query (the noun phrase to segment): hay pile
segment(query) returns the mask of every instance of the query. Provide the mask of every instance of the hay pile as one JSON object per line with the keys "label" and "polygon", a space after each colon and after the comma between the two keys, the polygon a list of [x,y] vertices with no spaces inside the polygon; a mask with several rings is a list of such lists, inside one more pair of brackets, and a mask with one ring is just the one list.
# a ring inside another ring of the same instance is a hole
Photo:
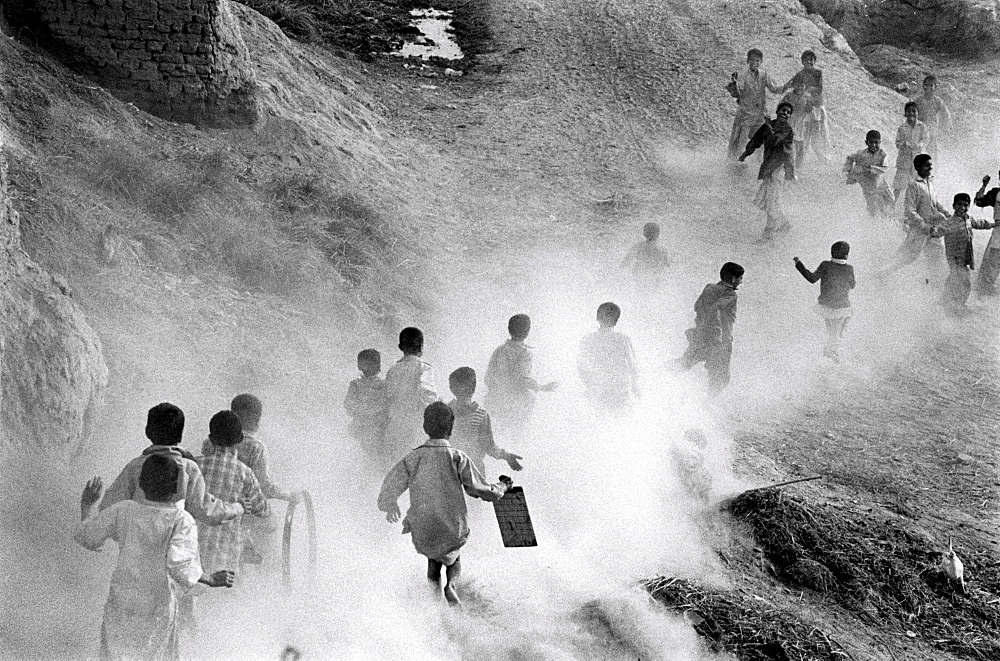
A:
{"label": "hay pile", "polygon": [[790,611],[779,608],[761,597],[742,591],[722,591],[701,587],[690,581],[674,578],[660,577],[644,582],[644,586],[656,600],[683,613],[685,617],[706,640],[713,651],[725,650],[734,654],[741,661],[843,661],[851,657],[841,646],[813,624],[805,621]]}
{"label": "hay pile", "polygon": [[830,596],[867,623],[913,633],[939,648],[961,656],[980,659],[1000,659],[1000,613],[996,605],[1000,588],[1000,572],[985,554],[966,549],[961,551],[971,583],[966,595],[959,594],[938,569],[941,548],[912,525],[869,511],[859,511],[833,505],[811,506],[774,488],[744,492],[730,504],[732,515],[748,524],[779,579],[790,585],[807,588]]}

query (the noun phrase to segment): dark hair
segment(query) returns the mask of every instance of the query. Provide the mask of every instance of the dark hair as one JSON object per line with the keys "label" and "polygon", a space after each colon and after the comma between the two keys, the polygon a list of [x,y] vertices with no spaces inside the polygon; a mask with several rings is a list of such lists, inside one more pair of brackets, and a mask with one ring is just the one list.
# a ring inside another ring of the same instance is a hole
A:
{"label": "dark hair", "polygon": [[448,439],[451,435],[454,423],[454,414],[450,407],[442,402],[434,402],[427,406],[424,411],[423,431],[431,438],[440,439]]}
{"label": "dark hair", "polygon": [[849,243],[845,241],[838,241],[831,245],[831,255],[833,259],[845,259],[849,256],[850,247]]}
{"label": "dark hair", "polygon": [[904,104],[904,113],[909,110],[911,109],[911,107],[918,110],[918,118],[919,116],[919,108],[917,103],[913,101],[909,101]]}
{"label": "dark hair", "polygon": [[405,353],[410,354],[421,352],[423,347],[424,337],[422,331],[414,327],[407,327],[402,330],[399,335],[399,349]]}
{"label": "dark hair", "polygon": [[756,56],[762,60],[763,58],[763,52],[759,49],[753,48],[747,51],[747,60],[749,60],[752,56]]}
{"label": "dark hair", "polygon": [[600,304],[597,310],[597,315],[598,319],[605,319],[611,322],[611,326],[616,325],[621,315],[621,310],[619,306],[612,302],[605,302]]}
{"label": "dark hair", "polygon": [[185,420],[183,412],[179,407],[169,403],[159,403],[148,411],[145,433],[147,438],[154,444],[167,445],[175,445],[181,443]]}
{"label": "dark hair", "polygon": [[648,222],[644,224],[642,232],[644,237],[648,240],[654,239],[658,237],[660,233],[660,226],[655,222]]}
{"label": "dark hair", "polygon": [[256,430],[263,412],[263,405],[261,399],[251,394],[245,393],[240,394],[233,398],[230,405],[230,410],[237,415],[240,419],[244,429],[249,430]]}
{"label": "dark hair", "polygon": [[143,492],[146,499],[151,501],[158,502],[168,501],[177,492],[180,469],[178,461],[169,456],[161,454],[151,454],[144,461],[141,468],[138,483]]}
{"label": "dark hair", "polygon": [[913,158],[913,166],[915,170],[919,170],[925,165],[933,159],[929,154],[922,153]]}
{"label": "dark hair", "polygon": [[243,426],[239,417],[233,411],[227,410],[217,412],[211,419],[209,425],[209,438],[212,443],[217,446],[228,447],[235,446],[243,440]]}
{"label": "dark hair", "polygon": [[508,322],[508,331],[512,339],[521,340],[526,338],[530,331],[531,327],[531,318],[526,314],[521,313],[511,316]]}
{"label": "dark hair", "polygon": [[929,83],[937,83],[937,78],[933,74],[929,74],[924,78],[923,82],[923,86]]}
{"label": "dark hair", "polygon": [[815,52],[810,49],[806,49],[800,56],[800,60],[806,59],[807,57],[816,60],[817,58]]}
{"label": "dark hair", "polygon": [[867,142],[874,139],[881,140],[881,135],[879,131],[875,130],[870,130],[866,133],[865,140]]}
{"label": "dark hair", "polygon": [[953,205],[963,201],[967,204],[971,204],[971,198],[969,194],[965,193],[957,193],[953,199]]}
{"label": "dark hair", "polygon": [[735,279],[744,275],[745,271],[744,267],[734,262],[727,262],[720,268],[720,279],[726,282],[730,282]]}
{"label": "dark hair", "polygon": [[460,367],[452,372],[449,376],[449,384],[450,388],[454,393],[457,389],[464,390],[471,389],[474,393],[477,383],[477,376],[475,370],[470,367]]}
{"label": "dark hair", "polygon": [[784,107],[788,108],[790,113],[794,113],[794,106],[790,103],[786,101],[782,101],[777,105],[776,109],[776,113]]}
{"label": "dark hair", "polygon": [[381,368],[381,354],[375,349],[370,348],[362,350],[358,353],[357,360],[358,368],[366,375],[377,374]]}

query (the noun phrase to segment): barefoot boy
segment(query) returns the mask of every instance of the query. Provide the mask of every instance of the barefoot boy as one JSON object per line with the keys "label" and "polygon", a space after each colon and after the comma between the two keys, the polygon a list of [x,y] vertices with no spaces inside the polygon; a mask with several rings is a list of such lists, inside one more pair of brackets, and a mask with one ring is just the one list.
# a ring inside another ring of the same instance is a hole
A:
{"label": "barefoot boy", "polygon": [[592,403],[601,408],[618,408],[630,405],[639,395],[637,362],[630,337],[614,329],[621,315],[620,307],[611,302],[604,302],[598,308],[596,317],[599,325],[599,330],[584,337],[577,365],[586,393]]}
{"label": "barefoot boy", "polygon": [[383,454],[388,413],[387,387],[385,381],[378,376],[381,370],[381,355],[376,349],[365,349],[358,354],[357,361],[358,368],[362,375],[351,382],[343,404],[351,420],[348,431],[363,450],[377,456]]}
{"label": "barefoot boy", "polygon": [[461,573],[460,553],[469,536],[465,494],[491,502],[500,500],[509,487],[509,481],[488,485],[467,455],[449,445],[448,439],[452,431],[454,416],[450,408],[442,402],[434,402],[425,408],[423,426],[428,438],[424,444],[413,450],[390,470],[383,483],[378,500],[378,509],[386,514],[390,524],[399,521],[401,515],[397,500],[406,490],[410,491],[410,507],[403,521],[403,534],[410,533],[416,551],[428,558],[427,576],[437,596],[441,594],[441,568],[446,567],[445,597],[451,605],[461,605],[454,585]]}
{"label": "barefoot boy", "polygon": [[904,195],[903,214],[903,223],[906,228],[906,237],[898,249],[895,258],[885,273],[886,275],[915,262],[923,252],[927,264],[926,283],[939,270],[943,246],[940,236],[934,233],[934,228],[950,216],[947,209],[937,200],[932,178],[933,162],[928,154],[920,154],[913,159],[913,166],[917,176],[907,184]]}
{"label": "barefoot boy", "polygon": [[728,92],[737,100],[738,105],[729,141],[728,154],[730,160],[734,160],[740,155],[746,144],[765,121],[766,113],[766,91],[776,94],[782,92],[781,87],[776,84],[767,72],[760,69],[763,59],[763,52],[755,48],[747,52],[747,68],[740,76],[733,72],[731,81],[727,87]]}
{"label": "barefoot boy", "polygon": [[418,328],[408,327],[401,331],[399,337],[399,348],[404,356],[386,372],[386,380],[388,407],[388,419],[386,435],[387,455],[383,458],[388,462],[396,461],[420,440],[424,407],[439,399],[431,382],[431,366],[420,359],[424,342],[424,335]]}
{"label": "barefoot boy", "polygon": [[761,182],[753,203],[766,214],[766,222],[761,241],[770,241],[775,234],[790,231],[790,225],[785,216],[782,200],[782,191],[783,185],[781,171],[783,171],[785,180],[792,181],[796,180],[793,152],[794,133],[789,123],[793,110],[792,105],[784,101],[777,106],[775,119],[771,122],[766,120],[747,144],[745,150],[738,158],[742,162],[759,148],[764,147],[764,157],[757,177]]}
{"label": "barefoot boy", "polygon": [[177,596],[196,594],[205,587],[232,587],[233,573],[226,571],[204,574],[199,558],[198,537],[195,521],[176,499],[181,467],[173,458],[164,454],[151,454],[139,469],[138,484],[145,496],[141,501],[125,499],[95,514],[95,506],[101,497],[102,483],[99,477],[88,482],[81,496],[81,521],[74,538],[82,547],[99,552],[107,540],[115,540],[119,546],[117,565],[112,577],[101,628],[100,658],[105,661],[128,659],[148,659],[165,660],[178,658]]}
{"label": "barefoot boy", "polygon": [[895,202],[892,192],[883,177],[887,169],[885,152],[881,147],[881,133],[876,130],[869,130],[865,137],[866,148],[852,154],[847,157],[843,170],[847,177],[846,184],[856,183],[860,185],[865,199],[868,212],[871,217],[886,217],[890,215]]}
{"label": "barefoot boy", "polygon": [[801,167],[805,152],[810,147],[823,162],[827,161],[828,132],[826,113],[823,94],[823,81],[822,70],[815,66],[817,60],[815,52],[811,50],[805,50],[800,57],[803,68],[799,71],[783,86],[782,91],[799,89],[804,100],[801,106],[795,103],[793,117],[798,119],[794,122],[796,143],[796,168]]}
{"label": "barefoot boy", "polygon": [[485,403],[497,422],[501,438],[523,442],[530,428],[537,392],[549,392],[557,389],[556,381],[540,385],[532,375],[533,349],[525,343],[531,329],[531,318],[526,314],[516,314],[508,320],[508,330],[510,339],[495,349],[489,361],[484,380],[488,388]]}
{"label": "barefoot boy", "polygon": [[796,268],[809,283],[820,282],[820,293],[816,310],[820,317],[824,319],[828,335],[828,339],[824,349],[824,355],[839,363],[839,350],[846,326],[852,314],[848,292],[856,286],[853,267],[847,263],[850,247],[846,241],[837,241],[831,247],[831,260],[821,262],[815,272],[809,271],[797,256],[792,258]]}
{"label": "barefoot boy", "polygon": [[743,267],[733,262],[727,262],[720,268],[720,282],[707,285],[695,303],[695,328],[686,331],[689,346],[681,360],[683,369],[689,369],[700,362],[704,362],[709,379],[709,388],[712,395],[720,393],[730,381],[730,365],[732,353],[733,333],[737,309],[737,290],[742,281],[745,272]]}
{"label": "barefoot boy", "polygon": [[184,413],[177,407],[168,403],[161,403],[151,408],[148,413],[145,434],[152,444],[137,458],[128,463],[106,492],[100,509],[106,509],[123,500],[142,500],[144,495],[138,480],[143,465],[149,456],[165,455],[177,462],[181,469],[179,486],[174,497],[175,501],[183,501],[185,508],[198,522],[213,526],[233,519],[243,514],[243,508],[238,502],[224,502],[206,490],[205,480],[201,470],[191,454],[179,447],[184,429]]}
{"label": "barefoot boy", "polygon": [[953,204],[954,213],[934,232],[943,236],[945,248],[945,255],[949,268],[949,275],[946,280],[942,296],[942,304],[948,314],[960,314],[965,311],[968,298],[971,290],[970,271],[974,270],[973,237],[973,229],[991,229],[995,227],[994,222],[972,218],[967,214],[972,199],[965,192],[954,195]]}
{"label": "barefoot boy", "polygon": [[461,367],[452,372],[449,378],[449,386],[455,398],[449,405],[455,417],[450,443],[453,447],[466,453],[480,472],[486,474],[484,459],[487,455],[507,462],[510,468],[519,472],[522,468],[520,463],[521,457],[498,447],[494,441],[490,415],[476,403],[471,400],[476,390],[477,378],[475,371],[470,367]]}

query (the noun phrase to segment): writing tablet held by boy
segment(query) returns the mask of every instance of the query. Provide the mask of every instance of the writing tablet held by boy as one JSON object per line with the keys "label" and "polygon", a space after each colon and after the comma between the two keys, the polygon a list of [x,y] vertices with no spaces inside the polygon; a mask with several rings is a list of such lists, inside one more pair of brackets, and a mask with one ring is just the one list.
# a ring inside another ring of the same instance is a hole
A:
{"label": "writing tablet held by boy", "polygon": [[809,283],[820,282],[820,293],[816,310],[820,317],[824,319],[828,337],[824,350],[824,355],[839,363],[839,351],[845,329],[852,313],[849,297],[850,290],[856,285],[853,267],[847,263],[850,247],[846,241],[837,241],[831,247],[831,260],[821,262],[815,272],[810,271],[797,257],[792,258],[796,268]]}
{"label": "writing tablet held by boy", "polygon": [[399,521],[401,514],[397,501],[404,492],[409,491],[410,507],[403,521],[403,534],[410,534],[415,550],[428,558],[427,576],[437,596],[441,590],[441,570],[445,567],[446,579],[443,595],[451,605],[461,604],[454,586],[461,573],[460,553],[469,536],[466,494],[490,502],[500,501],[510,485],[509,478],[490,486],[465,453],[450,446],[448,439],[453,431],[454,415],[449,407],[441,401],[426,406],[423,426],[429,440],[410,452],[390,470],[384,480],[378,500],[378,509],[386,514],[387,520],[392,523]]}
{"label": "writing tablet held by boy", "polygon": [[126,659],[148,659],[165,660],[178,659],[177,598],[182,595],[193,596],[206,587],[232,587],[234,574],[225,570],[205,575],[200,562],[197,531],[194,519],[175,499],[182,468],[173,458],[162,454],[153,454],[146,459],[139,471],[138,482],[145,496],[141,501],[125,499],[97,513],[95,505],[100,500],[103,486],[99,477],[88,482],[81,496],[81,521],[74,538],[82,547],[99,552],[107,540],[114,540],[119,546],[117,564],[112,576],[102,621],[100,658],[106,661]]}

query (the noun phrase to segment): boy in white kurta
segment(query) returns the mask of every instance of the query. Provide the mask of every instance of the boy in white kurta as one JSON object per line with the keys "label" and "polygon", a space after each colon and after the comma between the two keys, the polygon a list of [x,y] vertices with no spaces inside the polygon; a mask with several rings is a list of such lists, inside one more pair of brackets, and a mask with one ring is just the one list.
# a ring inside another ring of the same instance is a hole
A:
{"label": "boy in white kurta", "polygon": [[599,330],[584,337],[577,364],[586,394],[593,404],[601,408],[618,408],[630,405],[639,395],[637,362],[630,337],[614,329],[621,314],[620,307],[611,302],[605,302],[598,307],[597,316]]}
{"label": "boy in white kurta", "polygon": [[488,483],[466,454],[450,446],[449,441],[455,416],[444,402],[433,402],[424,412],[424,429],[429,438],[424,444],[414,449],[392,468],[384,480],[378,500],[378,508],[387,514],[386,519],[392,523],[399,521],[401,514],[397,500],[406,490],[410,492],[410,507],[403,521],[403,534],[410,533],[416,551],[428,558],[427,576],[437,596],[441,593],[441,568],[446,567],[445,597],[451,605],[461,605],[454,585],[461,573],[460,553],[469,536],[468,518],[465,494],[491,502],[499,501],[510,487],[509,478],[493,485]]}
{"label": "boy in white kurta", "polygon": [[401,331],[399,337],[399,347],[403,354],[402,358],[387,371],[385,379],[388,403],[388,421],[385,435],[387,455],[383,459],[388,463],[394,462],[422,439],[423,411],[427,405],[439,399],[431,381],[431,366],[420,359],[424,341],[423,333],[418,328],[408,327]]}
{"label": "boy in white kurta", "polygon": [[172,661],[178,659],[177,614],[177,595],[195,595],[205,585],[212,587],[232,587],[232,572],[220,571],[210,576],[203,574],[200,562],[196,526],[192,516],[173,500],[180,471],[178,464],[168,457],[153,454],[143,464],[139,480],[146,498],[139,500],[123,500],[95,515],[96,504],[101,498],[103,487],[100,477],[89,481],[81,497],[81,521],[74,539],[85,548],[99,552],[109,538],[118,543],[120,550],[103,615],[100,657],[105,661]]}
{"label": "boy in white kurta", "polygon": [[766,117],[766,91],[776,94],[783,90],[761,66],[763,59],[763,52],[755,48],[747,52],[747,69],[741,74],[733,73],[731,81],[726,88],[730,95],[737,100],[738,105],[731,132],[728,148],[729,160],[736,160],[747,143],[763,123]]}

